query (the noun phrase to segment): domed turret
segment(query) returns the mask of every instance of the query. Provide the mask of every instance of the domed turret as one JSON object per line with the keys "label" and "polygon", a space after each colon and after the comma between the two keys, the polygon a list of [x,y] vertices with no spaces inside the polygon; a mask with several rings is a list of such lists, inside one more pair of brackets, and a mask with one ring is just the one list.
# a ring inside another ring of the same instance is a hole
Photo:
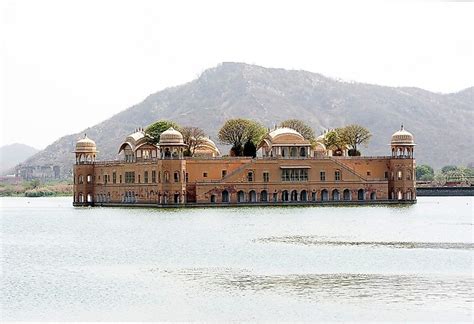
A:
{"label": "domed turret", "polygon": [[391,138],[391,144],[394,145],[415,145],[414,142],[414,138],[412,134],[404,129],[403,125],[401,125],[401,129],[393,134]]}
{"label": "domed turret", "polygon": [[403,158],[413,158],[413,149],[416,144],[414,142],[414,136],[409,132],[405,130],[402,123],[401,129],[393,134],[391,138],[392,157]]}
{"label": "domed turret", "polygon": [[180,132],[171,127],[167,130],[162,133],[161,132],[159,144],[161,153],[161,157],[167,159],[171,158],[174,159],[182,159],[185,145],[184,143],[183,136]]}
{"label": "domed turret", "polygon": [[159,145],[180,145],[184,144],[183,138],[182,134],[178,131],[172,127],[160,134],[160,138]]}
{"label": "domed turret", "polygon": [[96,143],[85,134],[83,138],[77,141],[76,144],[74,153],[76,154],[76,163],[91,162],[95,161],[96,155],[98,151],[97,150]]}

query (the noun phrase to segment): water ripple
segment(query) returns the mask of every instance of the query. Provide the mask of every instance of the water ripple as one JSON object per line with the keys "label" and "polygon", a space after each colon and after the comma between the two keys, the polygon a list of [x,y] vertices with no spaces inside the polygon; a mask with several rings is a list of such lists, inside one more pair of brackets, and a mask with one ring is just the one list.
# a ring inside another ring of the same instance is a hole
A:
{"label": "water ripple", "polygon": [[382,301],[389,304],[406,303],[411,303],[415,304],[422,303],[451,301],[460,307],[470,307],[474,299],[474,279],[466,276],[455,276],[451,277],[404,275],[366,274],[348,274],[344,273],[332,274],[295,274],[273,275],[255,274],[246,270],[238,270],[226,268],[191,268],[159,272],[190,283],[197,283],[202,289],[218,291],[224,289],[230,292],[244,294],[250,292],[273,292],[279,294],[291,295],[315,301],[331,300],[336,301],[351,301],[358,302],[362,299],[370,301]]}
{"label": "water ripple", "polygon": [[348,241],[337,241],[321,240],[320,237],[310,236],[297,236],[268,237],[254,240],[254,242],[267,243],[280,243],[295,244],[311,246],[352,246],[375,247],[384,247],[402,249],[437,249],[474,250],[474,243],[441,242],[392,242]]}

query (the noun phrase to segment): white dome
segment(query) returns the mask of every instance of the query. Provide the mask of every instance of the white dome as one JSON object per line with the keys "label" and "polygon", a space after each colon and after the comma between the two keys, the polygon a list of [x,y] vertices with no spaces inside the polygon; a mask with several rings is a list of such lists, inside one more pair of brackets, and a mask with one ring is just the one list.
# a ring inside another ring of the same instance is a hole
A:
{"label": "white dome", "polygon": [[98,150],[96,148],[96,144],[92,139],[88,138],[86,134],[85,133],[84,138],[83,138],[77,141],[76,144],[75,152],[78,153],[94,153]]}
{"label": "white dome", "polygon": [[182,134],[178,131],[172,127],[167,130],[162,133],[161,132],[160,138],[159,145],[183,145],[184,143]]}
{"label": "white dome", "polygon": [[394,145],[415,145],[414,142],[414,138],[412,134],[404,129],[403,125],[402,125],[400,130],[394,133],[391,138],[391,144]]}

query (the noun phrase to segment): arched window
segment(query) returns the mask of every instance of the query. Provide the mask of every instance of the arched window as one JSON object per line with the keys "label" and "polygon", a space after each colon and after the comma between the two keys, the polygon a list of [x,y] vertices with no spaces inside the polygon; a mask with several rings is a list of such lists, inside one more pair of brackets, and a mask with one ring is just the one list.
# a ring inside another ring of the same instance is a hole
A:
{"label": "arched window", "polygon": [[164,171],[164,181],[165,183],[169,183],[169,173],[168,171]]}
{"label": "arched window", "polygon": [[88,203],[92,203],[93,201],[92,195],[93,194],[89,193],[87,195],[87,201]]}
{"label": "arched window", "polygon": [[302,190],[300,194],[300,201],[306,202],[308,199],[307,195],[307,191],[306,190]]}
{"label": "arched window", "polygon": [[336,201],[340,200],[340,198],[339,191],[336,189],[335,188],[332,192],[332,200]]}
{"label": "arched window", "polygon": [[293,157],[297,157],[297,148],[295,147],[291,147],[290,152],[290,156]]}
{"label": "arched window", "polygon": [[87,180],[86,178],[87,183],[91,183],[92,181],[92,175],[87,175]]}
{"label": "arched window", "polygon": [[397,178],[398,180],[402,180],[403,178],[403,174],[402,170],[398,170],[397,173]]}
{"label": "arched window", "polygon": [[229,202],[229,192],[227,190],[223,190],[225,191],[222,191],[222,202],[227,203]]}
{"label": "arched window", "polygon": [[370,200],[376,200],[376,192],[371,192],[370,196]]}
{"label": "arched window", "polygon": [[311,194],[312,194],[312,200],[313,202],[317,200],[317,194],[314,190]]}
{"label": "arched window", "polygon": [[364,189],[359,189],[358,192],[358,200],[365,200],[365,194]]}
{"label": "arched window", "polygon": [[289,200],[289,194],[287,190],[283,190],[281,195],[282,199],[280,199],[284,202],[290,201]]}
{"label": "arched window", "polygon": [[249,201],[252,202],[256,202],[256,192],[253,190],[252,189],[249,193]]}
{"label": "arched window", "polygon": [[403,198],[403,194],[401,190],[398,190],[397,194],[397,198],[398,200],[402,200]]}
{"label": "arched window", "polygon": [[268,194],[266,190],[262,190],[260,194],[260,201],[263,202],[267,202],[268,200]]}
{"label": "arched window", "polygon": [[78,184],[83,184],[83,177],[84,176],[80,175],[78,177]]}
{"label": "arched window", "polygon": [[210,197],[210,201],[211,203],[215,203],[216,201],[216,197],[213,193]]}
{"label": "arched window", "polygon": [[245,196],[243,191],[238,191],[237,196],[237,200],[240,204],[240,202],[245,202]]}
{"label": "arched window", "polygon": [[253,182],[253,177],[254,179],[253,175],[253,171],[248,171],[247,176],[247,181],[249,182]]}
{"label": "arched window", "polygon": [[325,189],[324,188],[321,192],[321,201],[328,201],[329,199],[329,195],[327,190]]}
{"label": "arched window", "polygon": [[296,190],[293,190],[291,193],[291,200],[292,202],[296,202],[298,199],[298,194]]}
{"label": "arched window", "polygon": [[343,192],[343,200],[347,201],[351,200],[351,191],[349,189],[345,189]]}
{"label": "arched window", "polygon": [[306,157],[306,150],[303,146],[301,149],[300,147],[300,157]]}
{"label": "arched window", "polygon": [[174,174],[174,182],[179,182],[180,174],[178,171],[175,171]]}

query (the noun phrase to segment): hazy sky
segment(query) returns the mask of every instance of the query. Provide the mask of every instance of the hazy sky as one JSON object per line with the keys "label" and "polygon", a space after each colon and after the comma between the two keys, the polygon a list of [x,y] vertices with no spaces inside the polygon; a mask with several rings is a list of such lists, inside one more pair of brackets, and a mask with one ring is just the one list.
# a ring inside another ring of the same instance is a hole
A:
{"label": "hazy sky", "polygon": [[43,148],[61,136],[83,130],[141,101],[150,93],[195,79],[203,70],[224,61],[246,62],[264,66],[306,70],[348,80],[395,86],[415,86],[438,92],[455,92],[474,85],[474,8],[473,2],[343,1],[117,1],[46,1],[1,1],[0,34],[1,39],[0,96],[2,127],[0,145],[19,142]]}

